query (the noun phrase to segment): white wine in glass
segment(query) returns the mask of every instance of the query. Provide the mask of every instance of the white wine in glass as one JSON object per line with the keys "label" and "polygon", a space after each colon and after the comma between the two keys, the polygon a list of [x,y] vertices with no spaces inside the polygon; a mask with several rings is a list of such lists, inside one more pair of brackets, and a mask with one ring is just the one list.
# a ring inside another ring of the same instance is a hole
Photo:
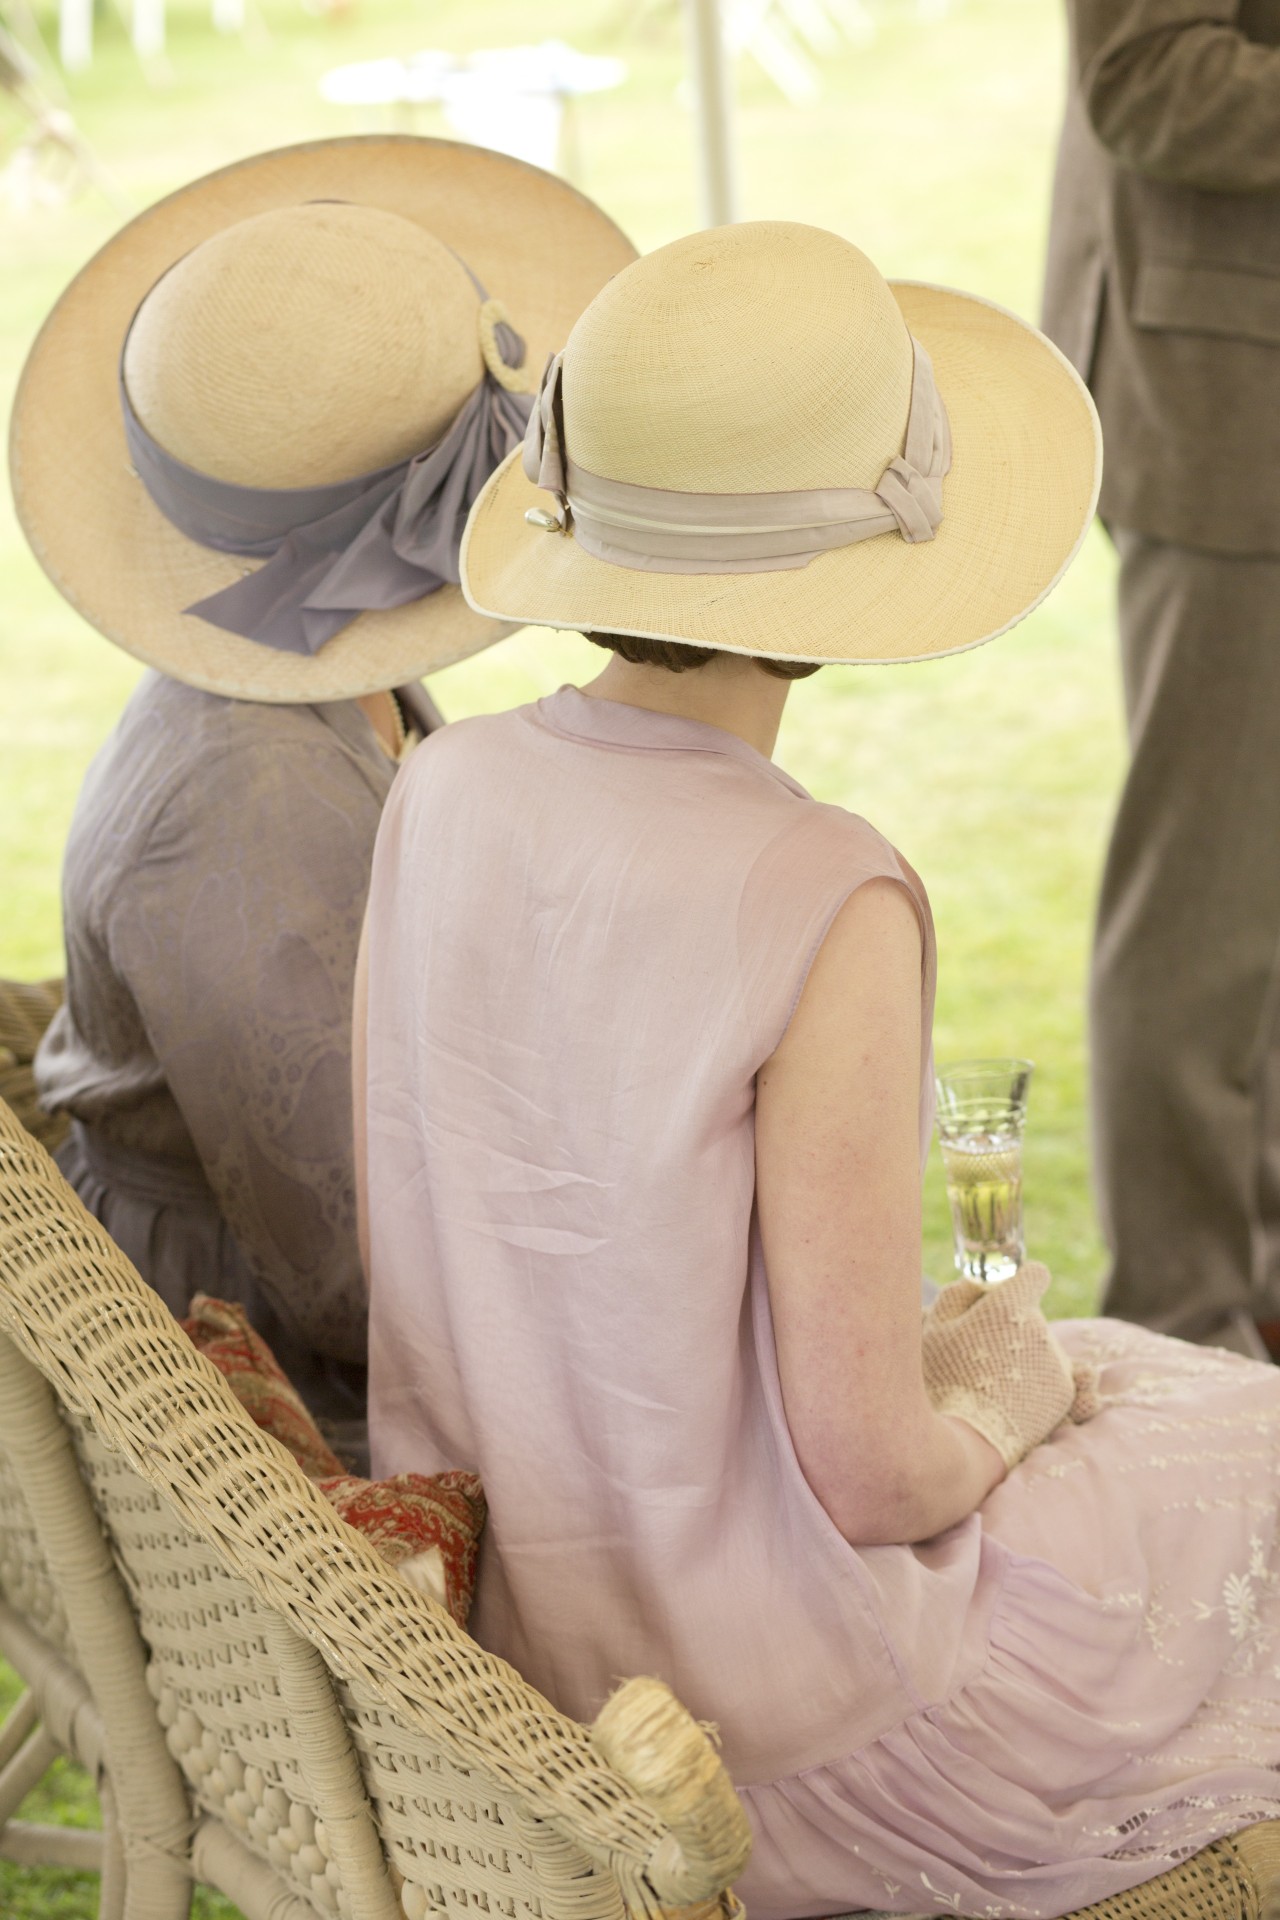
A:
{"label": "white wine in glass", "polygon": [[1011,1278],[1023,1261],[1021,1142],[1015,1135],[978,1131],[945,1139],[940,1143],[954,1230],[958,1267],[967,1277],[988,1285]]}
{"label": "white wine in glass", "polygon": [[1022,1194],[1022,1141],[1032,1063],[1023,1059],[965,1061],[941,1069],[937,1076],[937,1123],[953,1225],[956,1269],[961,1276],[986,1286],[1012,1278],[1025,1258]]}

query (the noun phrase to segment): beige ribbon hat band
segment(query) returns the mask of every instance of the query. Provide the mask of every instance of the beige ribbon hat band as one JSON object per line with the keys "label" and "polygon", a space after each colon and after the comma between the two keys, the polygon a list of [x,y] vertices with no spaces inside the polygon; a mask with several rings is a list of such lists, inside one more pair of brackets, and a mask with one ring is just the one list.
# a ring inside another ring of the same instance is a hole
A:
{"label": "beige ribbon hat band", "polygon": [[528,478],[557,498],[558,512],[530,509],[525,518],[548,531],[572,531],[582,549],[607,563],[662,573],[764,572],[804,567],[816,555],[895,531],[910,544],[932,540],[943,518],[942,483],[951,466],[951,435],[927,351],[913,337],[913,379],[903,452],[889,463],[876,488],[831,488],[742,493],[696,493],[644,486],[596,474],[574,463],[567,449],[563,405],[563,352],[550,358],[526,432],[522,464]]}

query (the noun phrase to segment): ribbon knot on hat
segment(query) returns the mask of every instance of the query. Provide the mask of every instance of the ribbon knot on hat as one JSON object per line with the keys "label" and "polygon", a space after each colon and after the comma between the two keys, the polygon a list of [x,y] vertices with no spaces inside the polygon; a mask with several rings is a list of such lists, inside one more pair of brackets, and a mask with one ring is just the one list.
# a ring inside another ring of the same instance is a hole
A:
{"label": "ribbon knot on hat", "polygon": [[468,512],[492,472],[521,440],[532,398],[507,385],[499,370],[522,365],[525,343],[491,300],[480,311],[497,354],[439,442],[408,460],[329,485],[274,490],[240,485],[197,472],[165,451],[146,430],[132,405],[122,371],[119,384],[126,438],[135,470],[154,503],[178,530],[212,550],[267,559],[264,565],[183,611],[279,651],[313,655],[364,611],[402,606],[459,580],[459,551]]}
{"label": "ribbon knot on hat", "polygon": [[[504,388],[488,370],[441,440],[410,460],[316,488],[251,488],[195,472],[154,441],[134,411],[121,377],[121,405],[133,468],[166,520],[204,548],[268,559],[266,565],[182,610],[283,653],[315,653],[362,612],[404,606],[457,579],[465,518],[493,470],[519,444],[533,399]],[[508,365],[521,365],[525,345],[511,326],[500,326],[496,336]]]}
{"label": "ribbon knot on hat", "polygon": [[942,471],[922,470],[903,457],[896,457],[887,467],[875,491],[875,496],[893,514],[902,537],[909,543],[932,540],[942,520]]}
{"label": "ribbon knot on hat", "polygon": [[943,481],[952,463],[949,423],[926,350],[913,337],[913,378],[903,451],[890,460],[875,488],[831,488],[745,493],[694,493],[617,481],[577,466],[567,450],[563,397],[563,353],[550,357],[526,429],[522,460],[525,476],[557,497],[558,515],[529,514],[537,524],[572,532],[581,546],[597,558],[644,571],[701,573],[776,570],[801,567],[818,554],[896,530],[910,544],[933,540],[943,517]]}

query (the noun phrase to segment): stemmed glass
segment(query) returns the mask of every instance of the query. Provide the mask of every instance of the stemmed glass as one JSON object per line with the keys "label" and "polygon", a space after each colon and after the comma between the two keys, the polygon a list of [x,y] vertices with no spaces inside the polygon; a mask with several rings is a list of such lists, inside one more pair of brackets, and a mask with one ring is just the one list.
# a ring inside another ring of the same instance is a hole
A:
{"label": "stemmed glass", "polygon": [[955,1263],[959,1275],[987,1286],[1012,1278],[1025,1258],[1022,1197],[1022,1141],[1033,1062],[1021,1059],[968,1060],[941,1068],[937,1075],[937,1126],[954,1229]]}

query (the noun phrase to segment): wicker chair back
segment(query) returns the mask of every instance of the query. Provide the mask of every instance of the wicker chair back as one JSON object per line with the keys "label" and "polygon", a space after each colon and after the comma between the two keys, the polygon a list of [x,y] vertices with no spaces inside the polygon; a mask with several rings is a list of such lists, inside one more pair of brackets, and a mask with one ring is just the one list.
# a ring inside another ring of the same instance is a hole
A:
{"label": "wicker chair back", "polygon": [[[193,1868],[256,1916],[329,1914],[376,1920],[477,1907],[517,1920],[621,1920],[625,1911],[653,1920],[674,1908],[733,1913],[730,1885],[750,1849],[745,1815],[706,1736],[659,1682],[633,1681],[614,1696],[591,1731],[565,1718],[504,1663],[484,1653],[442,1609],[407,1586],[332,1510],[282,1447],[260,1431],[64,1182],[44,1150],[0,1102],[0,1328],[56,1391],[82,1476],[147,1645],[148,1706],[188,1787]],[[104,1710],[110,1767],[120,1772],[127,1729]]]}

